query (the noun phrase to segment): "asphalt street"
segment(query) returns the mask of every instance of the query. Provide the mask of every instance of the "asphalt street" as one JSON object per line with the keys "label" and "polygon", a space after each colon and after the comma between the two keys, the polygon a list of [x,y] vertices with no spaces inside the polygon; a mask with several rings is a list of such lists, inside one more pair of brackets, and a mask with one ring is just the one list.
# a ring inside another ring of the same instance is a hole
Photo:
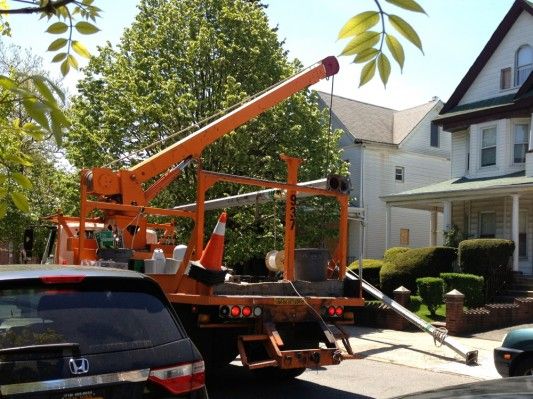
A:
{"label": "asphalt street", "polygon": [[400,365],[363,359],[361,360],[346,360],[337,366],[328,367],[318,370],[308,370],[296,379],[287,381],[276,381],[259,379],[235,362],[231,365],[218,371],[208,379],[208,388],[211,399],[264,399],[285,398],[296,399],[300,398],[311,399],[322,399],[327,398],[344,399],[390,398],[397,395],[413,393],[418,391],[477,381],[476,378],[445,373],[439,373]]}

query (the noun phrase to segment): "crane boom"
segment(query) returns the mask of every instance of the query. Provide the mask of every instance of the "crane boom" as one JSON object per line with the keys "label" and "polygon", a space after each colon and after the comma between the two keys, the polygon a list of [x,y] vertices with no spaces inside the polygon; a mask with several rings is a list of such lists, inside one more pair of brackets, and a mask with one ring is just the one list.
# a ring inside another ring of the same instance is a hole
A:
{"label": "crane boom", "polygon": [[249,102],[184,138],[155,155],[128,169],[134,173],[139,181],[143,182],[159,174],[175,164],[191,156],[194,158],[199,156],[203,149],[219,138],[247,122],[299,91],[325,78],[337,73],[339,66],[335,57],[328,57],[306,70],[299,73],[286,80]]}
{"label": "crane boom", "polygon": [[115,171],[108,168],[92,168],[86,175],[88,193],[103,196],[119,198],[122,204],[146,205],[162,189],[170,182],[172,177],[167,179],[163,178],[149,189],[143,189],[142,184],[168,170],[174,165],[187,159],[199,157],[205,148],[219,138],[259,115],[299,91],[337,73],[339,69],[338,60],[333,56],[329,56],[312,66],[272,87],[262,94],[165,149],[131,168]]}

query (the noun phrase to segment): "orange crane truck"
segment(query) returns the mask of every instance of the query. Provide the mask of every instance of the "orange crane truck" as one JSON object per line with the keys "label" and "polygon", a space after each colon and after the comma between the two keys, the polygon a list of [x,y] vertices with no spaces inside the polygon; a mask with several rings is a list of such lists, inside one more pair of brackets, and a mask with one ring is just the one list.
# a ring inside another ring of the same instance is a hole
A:
{"label": "orange crane truck", "polygon": [[[341,324],[353,323],[353,313],[346,308],[364,305],[360,283],[345,280],[346,270],[349,196],[345,186],[333,178],[327,188],[298,184],[297,176],[300,159],[281,155],[287,167],[287,181],[281,182],[226,174],[201,169],[201,153],[206,146],[299,91],[338,72],[339,66],[335,57],[327,57],[322,61],[276,85],[230,112],[140,163],[127,169],[94,168],[81,171],[81,201],[79,218],[58,214],[48,218],[57,225],[54,246],[50,241],[48,247],[55,263],[91,264],[100,258],[98,234],[111,231],[120,232],[121,248],[107,249],[135,265],[145,263],[157,251],[171,257],[175,246],[155,237],[154,231],[163,231],[162,237],[172,235],[173,223],[150,223],[147,217],[192,218],[194,225],[185,253],[175,273],[150,274],[164,290],[205,359],[208,367],[231,362],[238,354],[245,367],[278,376],[293,377],[310,368],[340,363],[342,356],[336,340],[340,338],[351,354],[351,348]],[[204,216],[207,190],[219,181],[277,190],[283,193],[286,201],[284,243],[283,251],[269,253],[272,266],[280,271],[275,278],[251,284],[229,274],[218,265],[202,265],[200,261],[204,252]],[[297,196],[299,194],[336,198],[339,208],[338,241],[333,255],[322,249],[295,249]],[[184,166],[195,163],[197,176],[196,205],[195,210],[165,209],[150,206],[150,201],[181,174]],[[97,209],[102,216],[90,216]]]}

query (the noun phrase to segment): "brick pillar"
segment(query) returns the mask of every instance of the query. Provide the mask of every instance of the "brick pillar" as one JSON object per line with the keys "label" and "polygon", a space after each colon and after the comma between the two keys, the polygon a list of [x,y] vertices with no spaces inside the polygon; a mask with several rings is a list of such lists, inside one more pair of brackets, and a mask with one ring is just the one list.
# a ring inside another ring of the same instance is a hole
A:
{"label": "brick pillar", "polygon": [[[410,299],[411,291],[406,288],[402,286],[393,291],[393,299],[398,303],[404,307],[408,309],[410,303]],[[409,328],[410,322],[396,313],[392,313],[390,322],[391,326],[390,328],[397,330],[405,330]]]}
{"label": "brick pillar", "polygon": [[464,302],[464,295],[460,292],[455,289],[444,295],[446,307],[446,327],[451,335],[456,335],[460,334],[465,331],[466,327],[465,319],[463,310]]}

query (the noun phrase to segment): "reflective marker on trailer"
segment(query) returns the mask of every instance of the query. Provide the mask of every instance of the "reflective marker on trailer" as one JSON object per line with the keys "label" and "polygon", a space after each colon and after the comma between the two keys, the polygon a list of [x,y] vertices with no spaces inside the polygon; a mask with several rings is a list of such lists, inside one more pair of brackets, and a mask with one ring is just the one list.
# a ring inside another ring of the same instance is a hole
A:
{"label": "reflective marker on trailer", "polygon": [[329,306],[328,311],[328,315],[331,316],[335,316],[336,312],[336,310],[334,306]]}
{"label": "reflective marker on trailer", "polygon": [[338,316],[342,316],[343,312],[343,308],[340,306],[338,306],[335,310],[335,314]]}
{"label": "reflective marker on trailer", "polygon": [[252,309],[248,306],[244,306],[242,309],[242,316],[245,317],[249,317],[252,313]]}
{"label": "reflective marker on trailer", "polygon": [[254,308],[254,312],[253,312],[255,317],[260,317],[262,314],[262,308],[258,306],[257,306],[255,307]]}
{"label": "reflective marker on trailer", "polygon": [[241,310],[239,306],[235,305],[231,308],[231,316],[234,317],[239,317],[241,312]]}

